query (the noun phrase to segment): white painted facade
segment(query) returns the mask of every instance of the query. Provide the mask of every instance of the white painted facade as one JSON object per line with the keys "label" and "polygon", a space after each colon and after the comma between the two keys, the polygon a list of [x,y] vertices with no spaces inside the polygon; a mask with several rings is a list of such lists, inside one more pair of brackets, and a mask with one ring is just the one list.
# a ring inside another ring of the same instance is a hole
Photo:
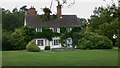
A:
{"label": "white painted facade", "polygon": [[[50,49],[57,48],[62,48],[62,46],[60,42],[60,37],[53,37],[51,41],[47,40],[49,39],[43,38],[39,38],[35,39],[36,41],[36,43],[41,50],[45,50],[46,45],[47,46],[50,46]],[[66,38],[66,42],[65,46],[70,47],[72,47],[72,41],[73,43],[72,38],[68,38],[67,40]],[[54,32],[60,33],[60,28],[50,28],[48,29],[52,29],[53,33]],[[36,28],[36,30],[35,28],[36,32],[42,32],[42,28]],[[68,33],[69,32],[72,31],[72,28],[67,28]]]}
{"label": "white painted facade", "polygon": [[26,26],[26,17],[24,20],[24,26]]}
{"label": "white painted facade", "polygon": [[[52,41],[47,40],[49,39],[43,38],[39,38],[35,39],[36,41],[36,43],[41,50],[44,50],[46,46],[50,46],[51,50],[53,48],[61,48],[62,46],[59,40],[60,40],[60,37],[54,37],[53,36]],[[57,42],[57,40],[58,40],[58,41]],[[41,44],[43,45],[40,45]]]}
{"label": "white painted facade", "polygon": [[53,37],[51,43],[53,44],[50,45],[52,49],[53,48],[61,48],[62,46],[60,42],[60,37]]}

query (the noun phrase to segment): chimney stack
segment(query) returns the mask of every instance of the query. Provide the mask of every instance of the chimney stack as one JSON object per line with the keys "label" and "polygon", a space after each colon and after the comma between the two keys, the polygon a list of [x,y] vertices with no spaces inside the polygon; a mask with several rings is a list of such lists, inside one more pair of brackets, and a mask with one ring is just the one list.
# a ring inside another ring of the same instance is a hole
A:
{"label": "chimney stack", "polygon": [[36,8],[35,10],[34,6],[30,6],[32,7],[28,10],[28,15],[36,15],[37,13]]}
{"label": "chimney stack", "polygon": [[60,19],[61,15],[61,10],[62,12],[61,7],[61,6],[62,5],[58,4],[57,9],[57,14]]}

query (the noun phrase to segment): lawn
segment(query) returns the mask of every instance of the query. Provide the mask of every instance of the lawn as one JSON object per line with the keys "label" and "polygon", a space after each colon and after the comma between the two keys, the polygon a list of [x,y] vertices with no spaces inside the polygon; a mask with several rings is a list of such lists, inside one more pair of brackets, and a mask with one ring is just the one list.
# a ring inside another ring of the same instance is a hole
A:
{"label": "lawn", "polygon": [[22,51],[3,51],[3,66],[118,66],[118,49],[110,49],[108,50],[81,50],[67,51],[47,52],[28,52],[24,50]]}

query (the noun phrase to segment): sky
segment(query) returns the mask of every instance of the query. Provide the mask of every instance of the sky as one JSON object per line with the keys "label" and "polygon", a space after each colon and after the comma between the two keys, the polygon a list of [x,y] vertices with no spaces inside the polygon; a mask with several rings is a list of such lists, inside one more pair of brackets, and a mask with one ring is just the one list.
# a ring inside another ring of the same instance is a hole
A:
{"label": "sky", "polygon": [[[106,7],[107,5],[111,5],[112,3],[112,1],[117,5],[117,0],[105,0],[106,1],[100,0],[75,0],[75,2],[71,7],[68,7],[69,4],[73,2],[74,2],[74,0],[67,0],[67,4],[64,4],[62,7],[62,14],[65,15],[77,15],[77,17],[82,18],[90,18],[90,17],[93,13],[94,8],[97,7],[102,6]],[[27,5],[27,8],[31,8],[29,7],[34,6],[38,12],[38,14],[43,14],[42,8],[47,7],[49,8],[52,0],[0,0],[0,7],[3,8],[8,9],[12,11],[13,8],[18,8],[18,9],[24,5]],[[52,9],[51,7],[52,13],[53,14],[57,13],[56,12],[57,1],[55,0],[53,0]],[[60,0],[60,3],[62,3],[62,0]]]}

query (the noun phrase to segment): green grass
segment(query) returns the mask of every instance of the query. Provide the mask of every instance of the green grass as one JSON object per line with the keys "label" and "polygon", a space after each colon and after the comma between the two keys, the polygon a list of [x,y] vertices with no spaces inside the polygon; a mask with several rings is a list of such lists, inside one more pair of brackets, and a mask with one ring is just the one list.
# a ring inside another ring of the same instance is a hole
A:
{"label": "green grass", "polygon": [[112,49],[108,50],[83,50],[67,51],[51,52],[35,52],[19,51],[3,51],[3,66],[118,66],[118,49]]}
{"label": "green grass", "polygon": [[2,67],[2,51],[0,51],[0,67]]}

